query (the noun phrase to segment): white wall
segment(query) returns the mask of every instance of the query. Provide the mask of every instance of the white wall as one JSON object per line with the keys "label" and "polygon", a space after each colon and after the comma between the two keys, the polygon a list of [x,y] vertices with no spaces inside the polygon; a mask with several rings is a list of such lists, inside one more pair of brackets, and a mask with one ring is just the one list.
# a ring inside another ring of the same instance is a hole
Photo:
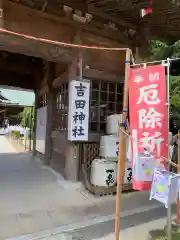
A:
{"label": "white wall", "polygon": [[46,132],[47,116],[47,106],[37,109],[37,118],[36,135],[36,150],[41,153],[44,154],[45,152],[45,146]]}

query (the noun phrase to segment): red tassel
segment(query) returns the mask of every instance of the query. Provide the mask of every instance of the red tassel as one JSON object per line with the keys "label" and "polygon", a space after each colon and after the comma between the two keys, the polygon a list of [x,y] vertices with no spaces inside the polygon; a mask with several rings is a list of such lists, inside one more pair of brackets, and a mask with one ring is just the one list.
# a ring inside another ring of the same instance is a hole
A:
{"label": "red tassel", "polygon": [[148,4],[148,8],[141,9],[140,13],[141,17],[143,17],[149,14],[152,14],[152,0],[149,0]]}

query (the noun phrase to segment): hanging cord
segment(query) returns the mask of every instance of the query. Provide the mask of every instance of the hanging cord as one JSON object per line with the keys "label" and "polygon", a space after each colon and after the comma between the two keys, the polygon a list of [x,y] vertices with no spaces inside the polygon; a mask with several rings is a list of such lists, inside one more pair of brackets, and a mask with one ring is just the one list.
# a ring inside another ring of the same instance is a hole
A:
{"label": "hanging cord", "polygon": [[145,63],[146,65],[149,64],[164,64],[168,62],[180,60],[180,58],[171,58],[173,59],[169,58],[168,59],[160,60],[150,61],[148,62],[134,63],[129,66],[133,67],[137,67],[143,65],[143,67]]}
{"label": "hanging cord", "polygon": [[[112,51],[130,51],[131,55],[131,60],[132,64],[130,65],[131,67],[140,66],[144,64],[143,62],[141,63],[135,63],[135,61],[133,55],[132,50],[128,48],[121,48],[117,47],[115,48],[99,46],[93,46],[85,45],[75,44],[64,42],[41,38],[30,35],[25,34],[13,31],[8,30],[4,28],[0,28],[0,32],[2,33],[6,33],[12,35],[20,37],[22,37],[29,40],[33,40],[49,44],[70,48],[89,49],[99,50]],[[159,60],[147,62],[145,63],[148,64],[167,62],[167,59],[163,59],[165,60]],[[180,58],[173,58],[168,60],[171,61],[180,60]],[[126,62],[124,63],[130,63],[128,62],[124,61]]]}
{"label": "hanging cord", "polygon": [[[124,51],[128,50],[132,53],[131,49],[127,48],[121,48],[117,47],[115,48],[99,46],[93,46],[77,44],[68,43],[66,42],[56,41],[48,39],[41,38],[30,35],[25,34],[16,32],[15,31],[11,31],[4,28],[0,28],[0,32],[5,33],[16,36],[22,37],[26,39],[33,40],[49,44],[53,44],[59,46],[61,46],[69,48],[89,49],[99,50],[116,51]],[[131,61],[134,62],[134,60]]]}
{"label": "hanging cord", "polygon": [[110,47],[96,46],[83,45],[79,44],[74,44],[60,41],[56,41],[48,39],[41,38],[30,35],[25,34],[13,31],[8,30],[4,28],[0,28],[0,33],[6,33],[15,36],[24,38],[29,40],[33,40],[41,42],[48,44],[64,47],[69,48],[87,49],[93,50],[108,51],[129,51],[131,55],[131,61],[129,62],[128,63],[125,59],[125,64],[130,64],[131,62],[134,66],[135,65],[135,61],[134,59],[132,50],[129,48],[120,48],[118,47],[114,48]]}

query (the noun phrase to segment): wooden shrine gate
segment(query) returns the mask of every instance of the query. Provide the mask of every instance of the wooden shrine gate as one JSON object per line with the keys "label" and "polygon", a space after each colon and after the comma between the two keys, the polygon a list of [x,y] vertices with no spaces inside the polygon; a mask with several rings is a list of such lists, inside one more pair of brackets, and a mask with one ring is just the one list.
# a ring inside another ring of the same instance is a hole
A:
{"label": "wooden shrine gate", "polygon": [[[145,54],[149,40],[153,38],[173,41],[179,38],[180,31],[175,23],[179,20],[179,7],[167,2],[160,4],[155,0],[152,15],[145,16],[142,20],[140,10],[148,6],[148,0],[128,1],[85,1],[55,0],[50,1],[42,0],[22,0],[16,1],[0,0],[0,84],[34,90],[36,95],[35,105],[36,109],[47,105],[47,118],[45,148],[45,152],[43,156],[44,163],[50,165],[59,171],[69,180],[76,181],[79,177],[79,167],[83,162],[84,170],[88,174],[92,159],[98,155],[99,140],[105,129],[105,119],[108,114],[120,113],[122,109],[124,75],[125,63],[125,51],[105,51],[94,49],[80,49],[68,44],[77,44],[81,45],[126,48],[132,49],[135,59]],[[98,114],[94,119],[90,113],[89,126],[89,139],[87,143],[74,143],[67,140],[68,98],[68,85],[71,80],[78,79],[82,71],[82,77],[91,80],[91,91],[90,110],[92,114],[95,101],[98,107]],[[109,106],[104,113],[100,106],[102,101]],[[34,137],[34,155],[36,152],[36,141]],[[83,59],[82,69],[79,68],[79,63]],[[112,94],[114,99],[110,100]],[[167,22],[167,18],[172,20]]]}

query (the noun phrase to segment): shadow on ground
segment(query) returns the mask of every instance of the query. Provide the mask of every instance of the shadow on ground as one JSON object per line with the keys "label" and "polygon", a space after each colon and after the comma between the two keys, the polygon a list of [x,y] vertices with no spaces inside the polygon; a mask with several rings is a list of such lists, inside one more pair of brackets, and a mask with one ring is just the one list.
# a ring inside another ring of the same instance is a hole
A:
{"label": "shadow on ground", "polygon": [[[166,216],[166,210],[164,206],[162,206],[162,207],[144,212],[142,213],[136,214],[122,218],[121,223],[121,230],[125,230],[132,227],[138,226],[142,224],[148,223],[152,221],[160,219]],[[88,227],[76,231],[76,235],[77,234],[83,238],[81,239],[90,240],[95,239],[102,238],[113,233],[115,228],[115,220],[103,223],[102,223]],[[175,213],[176,209],[174,205],[172,208],[172,212]]]}

